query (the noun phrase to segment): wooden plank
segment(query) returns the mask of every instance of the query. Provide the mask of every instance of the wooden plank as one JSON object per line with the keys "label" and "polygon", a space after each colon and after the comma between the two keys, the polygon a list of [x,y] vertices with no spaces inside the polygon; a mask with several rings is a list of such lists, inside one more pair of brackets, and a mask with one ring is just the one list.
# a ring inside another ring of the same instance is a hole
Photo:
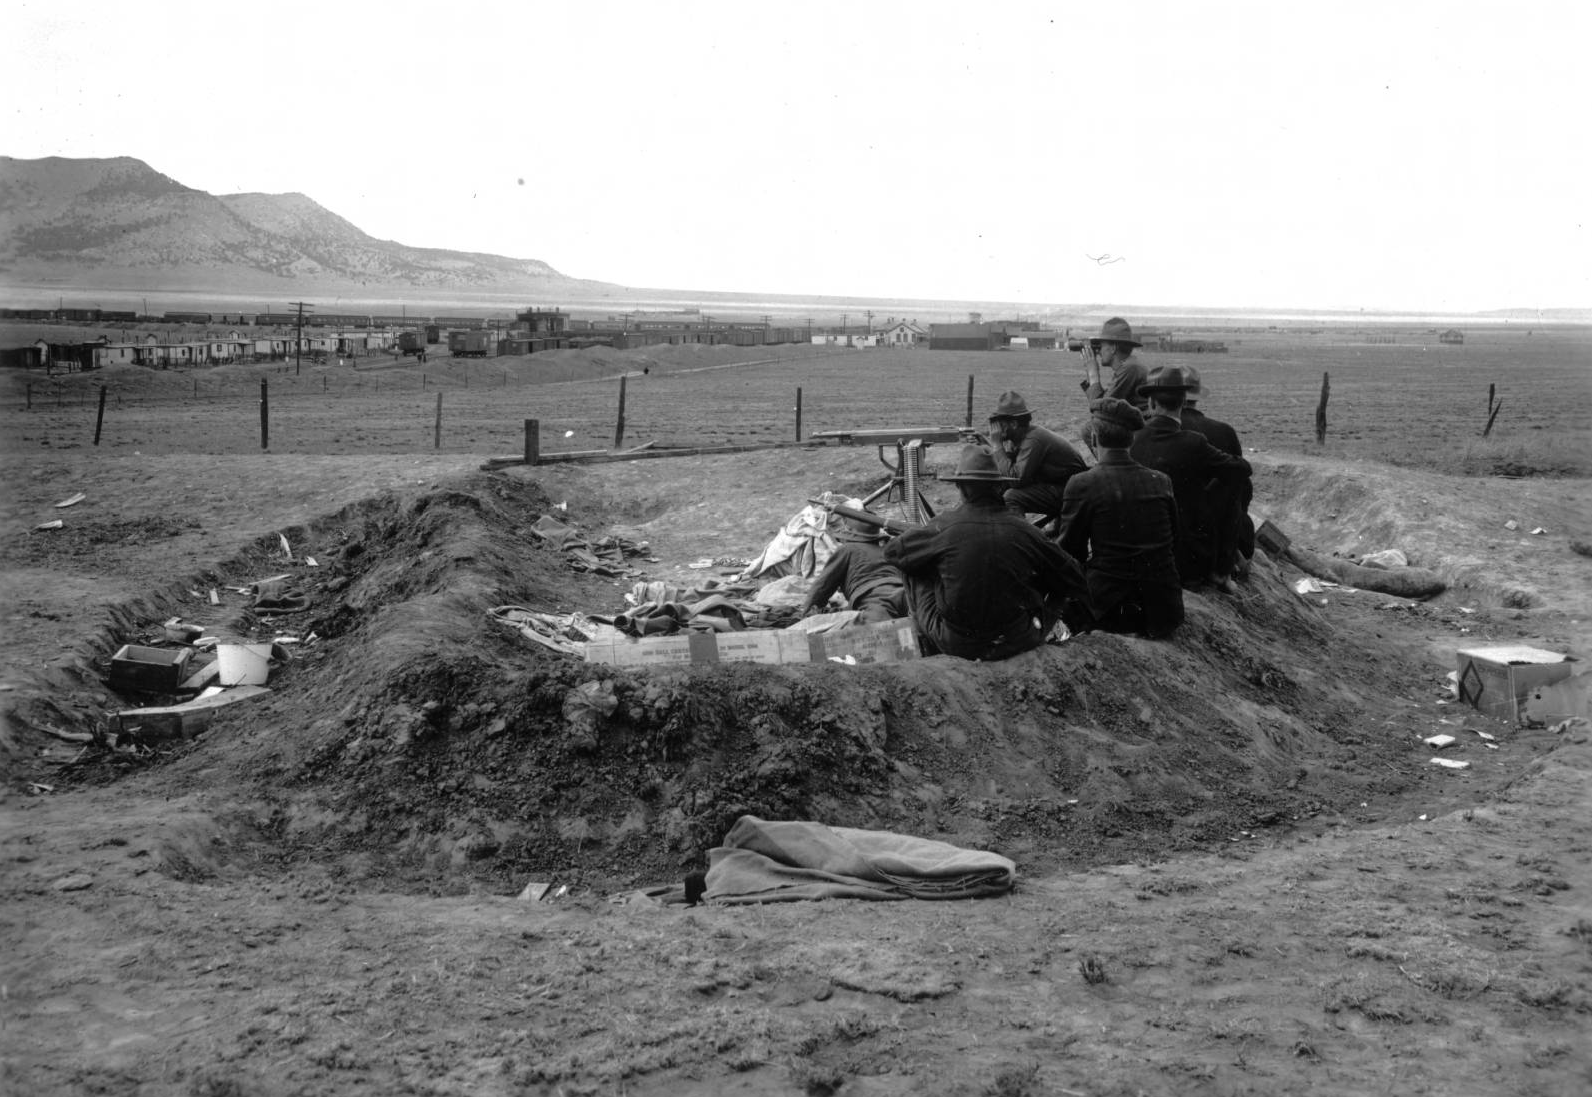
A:
{"label": "wooden plank", "polygon": [[217,710],[238,702],[259,697],[271,692],[267,686],[239,686],[207,698],[198,699],[177,705],[127,710],[111,716],[111,730],[119,732],[130,732],[136,728],[143,739],[152,740],[193,738],[207,727]]}

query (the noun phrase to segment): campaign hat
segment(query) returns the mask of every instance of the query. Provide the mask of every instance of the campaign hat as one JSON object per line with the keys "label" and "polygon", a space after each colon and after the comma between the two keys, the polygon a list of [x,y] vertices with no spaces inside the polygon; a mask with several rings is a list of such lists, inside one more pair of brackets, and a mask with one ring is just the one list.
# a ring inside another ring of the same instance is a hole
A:
{"label": "campaign hat", "polygon": [[1031,413],[1024,399],[1020,393],[1011,390],[1001,393],[991,418],[1016,418],[1031,417]]}
{"label": "campaign hat", "polygon": [[1137,395],[1147,396],[1160,392],[1180,391],[1186,393],[1197,386],[1197,381],[1191,384],[1183,367],[1177,366],[1159,366],[1150,371],[1145,383],[1138,386]]}
{"label": "campaign hat", "polygon": [[941,475],[938,479],[955,482],[1016,483],[1016,478],[1001,474],[996,466],[993,454],[987,448],[974,444],[969,444],[964,446],[959,456],[955,472],[949,475]]}
{"label": "campaign hat", "polygon": [[1118,317],[1113,317],[1104,322],[1099,336],[1090,337],[1090,342],[1096,344],[1103,342],[1110,342],[1121,343],[1137,347],[1143,346],[1142,342],[1136,339],[1130,325],[1125,319]]}
{"label": "campaign hat", "polygon": [[[888,536],[879,525],[846,515],[840,515],[842,520],[839,529],[835,532],[838,540],[861,541],[883,540]],[[857,498],[846,499],[845,505],[849,508],[869,514],[875,513],[867,509],[862,500]]]}

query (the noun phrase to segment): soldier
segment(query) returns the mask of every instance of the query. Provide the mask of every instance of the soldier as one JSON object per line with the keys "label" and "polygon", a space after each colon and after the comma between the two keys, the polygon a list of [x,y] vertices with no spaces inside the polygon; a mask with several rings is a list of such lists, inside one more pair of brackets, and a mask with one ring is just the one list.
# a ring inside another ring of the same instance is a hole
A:
{"label": "soldier", "polygon": [[[1139,388],[1147,381],[1147,371],[1134,351],[1143,344],[1135,338],[1130,325],[1125,319],[1114,317],[1104,322],[1099,336],[1091,337],[1086,380],[1081,384],[1090,403],[1105,396],[1126,400],[1143,412],[1147,407],[1146,399],[1139,394]],[[1102,368],[1110,369],[1110,384],[1104,382]]]}
{"label": "soldier", "polygon": [[1130,456],[1128,447],[1145,422],[1137,408],[1123,400],[1107,397],[1091,404],[1092,424],[1099,449],[1099,464],[1068,482],[1059,535],[1062,549],[1083,564],[1097,628],[1111,632],[1144,634],[1156,639],[1170,635],[1185,617],[1174,553],[1177,508],[1171,481],[1165,474],[1143,467]]}
{"label": "soldier", "polygon": [[1207,489],[1213,479],[1233,486],[1235,490],[1252,476],[1250,466],[1243,458],[1230,455],[1212,446],[1200,433],[1182,428],[1181,413],[1190,385],[1182,367],[1157,367],[1138,391],[1149,400],[1150,408],[1145,427],[1137,432],[1129,450],[1134,460],[1147,467],[1165,473],[1172,481],[1178,514],[1175,550],[1179,578],[1186,589],[1211,581],[1226,594],[1235,590],[1231,578],[1215,575],[1216,523],[1208,506]]}
{"label": "soldier", "polygon": [[[817,577],[802,606],[802,616],[808,616],[821,611],[837,591],[843,593],[851,609],[858,611],[860,623],[875,623],[907,616],[905,584],[900,569],[885,560],[883,545],[888,535],[881,527],[856,518],[844,517],[841,526],[834,535],[839,545]],[[847,500],[848,507],[868,513],[860,499]]]}
{"label": "soldier", "polygon": [[1023,397],[1014,391],[1003,392],[989,421],[994,460],[1000,473],[1014,482],[1004,493],[1005,505],[1019,513],[1037,513],[1053,518],[1060,514],[1065,486],[1069,479],[1087,468],[1078,452],[1060,436],[1045,428],[1032,425],[1032,415]]}
{"label": "soldier", "polygon": [[[1218,481],[1211,486],[1208,502],[1216,522],[1216,540],[1213,570],[1219,585],[1221,577],[1246,578],[1254,551],[1255,526],[1248,514],[1252,500],[1252,478],[1235,486]],[[1183,428],[1199,432],[1215,447],[1232,456],[1243,457],[1242,444],[1234,428],[1227,423],[1210,418],[1196,407],[1197,400],[1207,392],[1197,369],[1185,367],[1185,379],[1194,386],[1187,393],[1182,413]]]}
{"label": "soldier", "polygon": [[1003,493],[1012,480],[999,472],[992,454],[981,445],[964,446],[954,474],[940,478],[956,483],[963,502],[957,509],[944,511],[924,526],[908,530],[885,547],[885,559],[899,566],[906,578],[908,606],[927,654],[943,653],[973,660],[1000,660],[1033,649],[1045,641],[1059,618],[1075,629],[1088,624],[1088,595],[1080,567],[1054,542],[1004,504]]}

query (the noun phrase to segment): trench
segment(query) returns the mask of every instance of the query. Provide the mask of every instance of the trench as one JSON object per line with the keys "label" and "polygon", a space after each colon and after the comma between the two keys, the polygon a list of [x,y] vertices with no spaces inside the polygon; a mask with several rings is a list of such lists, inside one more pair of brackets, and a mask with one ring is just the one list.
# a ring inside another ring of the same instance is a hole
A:
{"label": "trench", "polygon": [[[1366,826],[1434,795],[1421,755],[1388,728],[1415,703],[1400,649],[1347,634],[1292,594],[1281,568],[1261,556],[1241,598],[1189,597],[1187,622],[1173,644],[1093,633],[995,665],[939,657],[884,666],[734,664],[654,670],[589,664],[547,653],[487,619],[486,609],[507,603],[554,611],[610,605],[614,588],[577,571],[526,532],[552,505],[535,483],[480,472],[406,501],[380,495],[294,530],[294,541],[324,563],[305,584],[312,607],[291,628],[321,639],[274,672],[269,698],[225,709],[202,735],[129,763],[112,753],[77,769],[80,783],[143,781],[178,795],[201,788],[224,804],[167,841],[166,870],[183,879],[329,865],[351,886],[434,893],[515,893],[532,878],[603,891],[671,881],[700,866],[740,814],[900,831],[1009,854],[1028,872],[1069,871],[1286,836],[1295,829]],[[102,654],[180,607],[194,576],[125,603],[88,644]],[[262,539],[200,579],[228,585],[270,573],[276,538]],[[573,719],[565,702],[582,685],[613,699],[610,714]],[[216,625],[240,634],[281,626],[234,610]],[[94,658],[84,658],[77,674],[88,689]],[[1480,781],[1448,797],[1487,795]]]}

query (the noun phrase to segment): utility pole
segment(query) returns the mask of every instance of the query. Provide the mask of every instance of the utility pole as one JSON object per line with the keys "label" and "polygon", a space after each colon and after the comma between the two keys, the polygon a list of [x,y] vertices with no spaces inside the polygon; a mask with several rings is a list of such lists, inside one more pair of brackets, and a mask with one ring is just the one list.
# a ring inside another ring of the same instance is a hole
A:
{"label": "utility pole", "polygon": [[296,323],[297,335],[295,342],[295,375],[301,373],[302,343],[305,309],[309,308],[312,312],[314,307],[302,302],[290,302],[289,304],[297,308],[297,319]]}
{"label": "utility pole", "polygon": [[871,309],[866,312],[867,322],[867,334],[871,336],[871,321],[875,314]]}

